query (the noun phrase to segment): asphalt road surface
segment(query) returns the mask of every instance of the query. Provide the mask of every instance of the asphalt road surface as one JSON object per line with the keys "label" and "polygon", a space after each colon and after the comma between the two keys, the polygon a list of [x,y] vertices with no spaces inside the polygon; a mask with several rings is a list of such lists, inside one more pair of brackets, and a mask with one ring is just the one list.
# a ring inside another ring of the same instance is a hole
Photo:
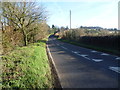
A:
{"label": "asphalt road surface", "polygon": [[85,48],[84,48],[66,43],[62,42],[58,40],[52,36],[50,36],[48,42],[48,47],[50,51],[51,55],[53,59],[53,61],[57,70],[58,75],[62,88],[117,88],[119,87],[120,73],[120,57],[97,51]]}

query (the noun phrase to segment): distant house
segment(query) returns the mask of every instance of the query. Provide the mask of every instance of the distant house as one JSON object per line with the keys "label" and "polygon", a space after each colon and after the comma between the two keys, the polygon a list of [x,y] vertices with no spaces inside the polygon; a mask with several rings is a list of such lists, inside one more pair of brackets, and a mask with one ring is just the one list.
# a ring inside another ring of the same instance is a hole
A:
{"label": "distant house", "polygon": [[110,34],[115,33],[115,31],[111,31],[113,30],[109,31]]}

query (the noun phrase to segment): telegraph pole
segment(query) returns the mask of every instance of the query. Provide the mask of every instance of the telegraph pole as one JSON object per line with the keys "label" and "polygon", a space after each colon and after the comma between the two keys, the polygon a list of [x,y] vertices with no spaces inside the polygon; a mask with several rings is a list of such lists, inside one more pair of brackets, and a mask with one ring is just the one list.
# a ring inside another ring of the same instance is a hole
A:
{"label": "telegraph pole", "polygon": [[71,28],[71,9],[70,11],[70,30]]}

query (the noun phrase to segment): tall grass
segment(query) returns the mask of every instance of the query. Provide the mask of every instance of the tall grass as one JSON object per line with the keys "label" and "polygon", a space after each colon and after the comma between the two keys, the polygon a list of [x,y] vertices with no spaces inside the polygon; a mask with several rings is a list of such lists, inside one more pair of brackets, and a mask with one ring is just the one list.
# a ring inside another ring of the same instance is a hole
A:
{"label": "tall grass", "polygon": [[25,47],[19,47],[10,53],[2,57],[2,61],[3,65],[2,70],[3,71],[2,76],[2,88],[39,88],[51,88],[53,87],[52,82],[52,78],[49,64],[48,59],[46,53],[45,44],[42,40],[42,42],[35,43]]}

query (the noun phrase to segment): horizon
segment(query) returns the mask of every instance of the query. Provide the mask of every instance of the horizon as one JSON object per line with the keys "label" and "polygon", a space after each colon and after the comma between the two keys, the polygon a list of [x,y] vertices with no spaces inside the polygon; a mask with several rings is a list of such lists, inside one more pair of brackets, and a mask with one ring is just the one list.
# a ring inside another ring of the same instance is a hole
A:
{"label": "horizon", "polygon": [[81,26],[97,26],[105,28],[117,28],[118,30],[118,1],[120,0],[107,1],[109,0],[104,1],[96,0],[90,0],[89,2],[86,0],[85,1],[81,0],[73,2],[70,0],[67,2],[65,2],[57,0],[58,1],[54,2],[41,1],[42,3],[46,8],[49,14],[49,18],[47,22],[47,24],[51,27],[53,25],[57,26],[58,27],[66,27],[66,26],[70,27],[70,9],[71,11],[71,19],[72,25],[71,23],[71,28],[79,28]]}
{"label": "horizon", "polygon": [[[118,12],[119,8],[118,10],[118,2],[120,2],[120,0],[103,0],[105,1],[97,0],[27,0],[25,1],[32,2],[37,2],[39,7],[39,5],[42,5],[46,8],[48,17],[47,24],[51,27],[53,25],[57,26],[58,27],[70,27],[70,12],[69,12],[71,9],[71,28],[79,28],[81,26],[86,26],[91,27],[91,26],[95,27],[98,26],[104,28],[115,28],[120,29],[120,25],[119,21],[120,17],[118,17],[120,12]],[[8,0],[11,2],[23,2],[26,0]],[[3,2],[8,1],[6,0],[2,1]]]}

